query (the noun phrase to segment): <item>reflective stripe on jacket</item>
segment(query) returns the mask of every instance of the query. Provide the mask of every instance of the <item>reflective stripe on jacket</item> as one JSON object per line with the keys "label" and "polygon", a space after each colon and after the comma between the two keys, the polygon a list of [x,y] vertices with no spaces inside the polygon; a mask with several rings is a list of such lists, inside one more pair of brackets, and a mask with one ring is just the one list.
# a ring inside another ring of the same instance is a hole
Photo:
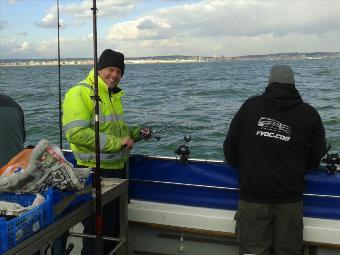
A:
{"label": "reflective stripe on jacket", "polygon": [[[95,166],[95,133],[94,129],[95,119],[94,109],[95,103],[92,99],[94,84],[94,72],[92,69],[87,78],[69,89],[65,96],[63,104],[63,126],[66,137],[74,154],[78,164],[93,167]],[[100,111],[99,115],[100,147],[101,168],[108,169],[122,169],[128,157],[128,152],[121,149],[121,142],[124,137],[129,136],[135,141],[140,140],[139,132],[141,128],[137,127],[129,129],[124,120],[122,100],[121,99],[125,92],[122,90],[117,93],[108,93],[108,87],[98,75],[98,92],[100,99],[99,105]]]}

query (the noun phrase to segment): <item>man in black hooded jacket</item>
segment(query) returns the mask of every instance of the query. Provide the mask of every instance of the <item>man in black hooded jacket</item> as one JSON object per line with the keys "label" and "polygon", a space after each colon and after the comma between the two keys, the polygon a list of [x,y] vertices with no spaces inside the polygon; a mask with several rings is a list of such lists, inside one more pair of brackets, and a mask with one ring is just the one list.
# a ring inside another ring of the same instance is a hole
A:
{"label": "man in black hooded jacket", "polygon": [[304,175],[307,171],[318,167],[322,158],[326,152],[325,132],[320,116],[314,108],[303,101],[298,91],[295,87],[295,83],[293,70],[289,66],[277,65],[271,69],[269,84],[262,95],[249,98],[241,107],[231,122],[228,133],[223,145],[225,158],[229,164],[237,168],[239,172],[240,199],[238,211],[235,216],[236,224],[236,233],[240,247],[239,253],[262,255],[266,254],[287,255],[301,254],[303,246],[303,210],[302,199],[304,188]]}

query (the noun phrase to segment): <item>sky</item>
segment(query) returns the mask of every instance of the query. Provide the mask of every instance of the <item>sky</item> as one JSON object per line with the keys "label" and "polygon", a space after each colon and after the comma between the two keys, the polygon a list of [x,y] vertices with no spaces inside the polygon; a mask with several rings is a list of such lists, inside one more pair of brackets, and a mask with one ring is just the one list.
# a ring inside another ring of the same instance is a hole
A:
{"label": "sky", "polygon": [[[97,0],[97,17],[98,55],[104,49],[109,48],[123,52],[127,58],[150,56],[184,55],[189,56],[223,56],[227,57],[262,54],[297,52],[340,52],[340,0],[309,0],[305,1],[299,0],[181,0]],[[0,59],[43,58],[58,58],[57,0],[0,0]],[[60,54],[62,58],[93,58],[93,31],[92,0],[59,0],[60,46]]]}

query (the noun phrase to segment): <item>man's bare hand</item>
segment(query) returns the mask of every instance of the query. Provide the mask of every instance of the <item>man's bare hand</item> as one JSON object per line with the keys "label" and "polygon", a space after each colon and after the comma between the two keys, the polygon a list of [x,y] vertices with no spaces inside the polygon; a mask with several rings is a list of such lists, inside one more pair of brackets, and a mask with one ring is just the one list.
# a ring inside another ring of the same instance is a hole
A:
{"label": "man's bare hand", "polygon": [[121,143],[123,148],[130,149],[132,149],[134,144],[133,138],[132,140],[130,137],[124,137]]}

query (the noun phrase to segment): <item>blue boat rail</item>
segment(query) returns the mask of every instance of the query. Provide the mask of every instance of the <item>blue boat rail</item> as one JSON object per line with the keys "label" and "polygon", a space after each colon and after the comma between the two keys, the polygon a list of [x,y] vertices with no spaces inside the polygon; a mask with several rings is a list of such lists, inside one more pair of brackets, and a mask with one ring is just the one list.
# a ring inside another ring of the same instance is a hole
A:
{"label": "blue boat rail", "polygon": [[[131,155],[129,163],[130,198],[139,200],[195,206],[231,210],[236,210],[239,196],[238,177],[238,171],[223,161],[195,159],[190,159],[187,163],[183,164],[179,159],[168,157],[163,157],[136,155]],[[340,173],[330,174],[324,171],[315,170],[306,174],[305,178],[306,182],[306,190],[304,194],[304,216],[309,217],[332,219],[340,219],[340,192],[339,188],[340,182]]]}
{"label": "blue boat rail", "polygon": [[[192,158],[186,163],[182,163],[178,157],[151,156],[134,154],[130,156],[128,167],[129,169],[129,195],[131,199],[156,202],[185,205],[230,210],[236,210],[239,196],[238,177],[238,171],[229,165],[224,161],[219,160],[197,159]],[[304,194],[304,217],[311,217],[329,219],[340,219],[340,171],[333,174],[320,170],[313,170],[305,175],[306,187]],[[71,151],[65,151],[65,157],[71,162],[75,164],[75,160]]]}

